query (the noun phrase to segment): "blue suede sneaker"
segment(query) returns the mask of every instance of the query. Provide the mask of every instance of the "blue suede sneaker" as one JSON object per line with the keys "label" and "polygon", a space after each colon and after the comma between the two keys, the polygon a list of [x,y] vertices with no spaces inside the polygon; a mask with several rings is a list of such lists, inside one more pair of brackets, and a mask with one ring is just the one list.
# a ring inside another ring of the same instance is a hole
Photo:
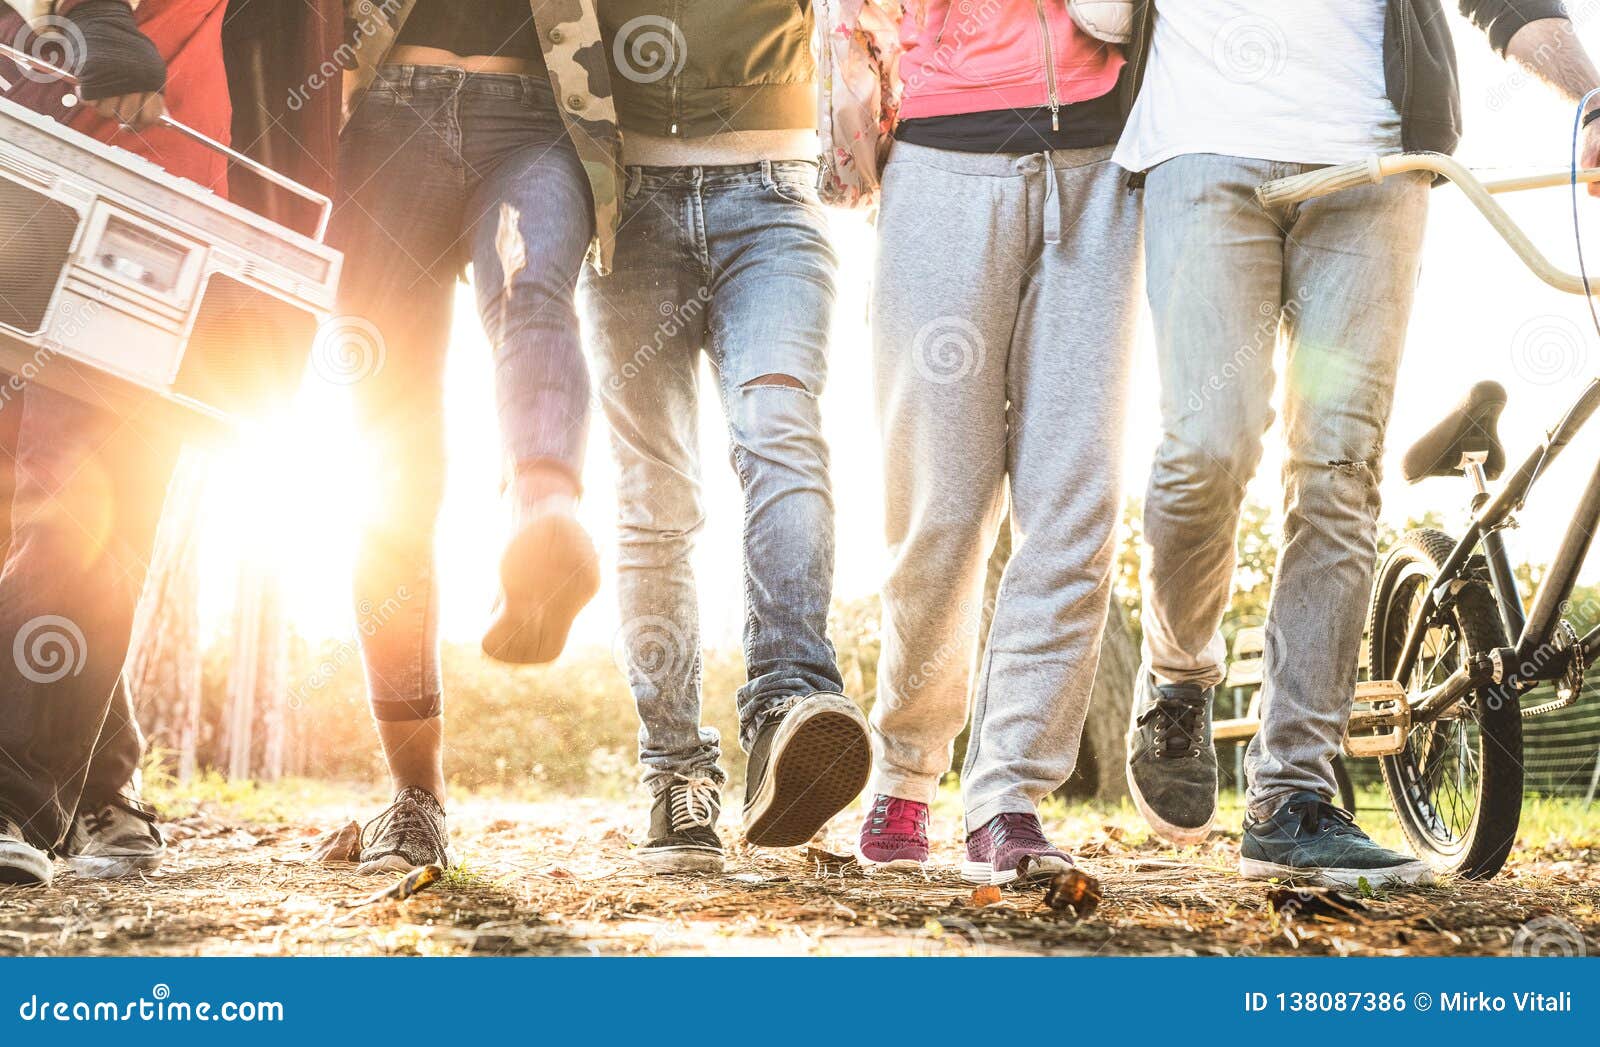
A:
{"label": "blue suede sneaker", "polygon": [[1247,878],[1277,878],[1333,887],[1357,888],[1364,879],[1371,888],[1387,884],[1431,884],[1432,872],[1426,863],[1375,844],[1355,823],[1353,815],[1310,791],[1291,794],[1269,818],[1246,822],[1241,846],[1240,873]]}

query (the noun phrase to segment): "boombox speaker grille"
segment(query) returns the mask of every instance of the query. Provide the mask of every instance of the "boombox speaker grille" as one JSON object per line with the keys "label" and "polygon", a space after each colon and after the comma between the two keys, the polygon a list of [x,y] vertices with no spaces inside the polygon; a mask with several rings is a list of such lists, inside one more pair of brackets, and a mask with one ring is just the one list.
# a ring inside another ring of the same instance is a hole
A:
{"label": "boombox speaker grille", "polygon": [[29,188],[0,176],[0,324],[26,334],[36,334],[43,328],[50,301],[68,260],[80,215],[69,206]]}
{"label": "boombox speaker grille", "polygon": [[286,402],[297,389],[316,334],[317,322],[312,314],[249,285],[220,274],[210,276],[173,390],[230,415],[257,416]]}

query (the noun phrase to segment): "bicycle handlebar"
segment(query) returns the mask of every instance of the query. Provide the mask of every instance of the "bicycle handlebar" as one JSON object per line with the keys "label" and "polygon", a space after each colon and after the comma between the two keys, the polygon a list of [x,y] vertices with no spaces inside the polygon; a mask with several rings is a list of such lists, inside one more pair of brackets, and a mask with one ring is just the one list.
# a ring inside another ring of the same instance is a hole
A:
{"label": "bicycle handlebar", "polygon": [[[1532,271],[1545,283],[1566,293],[1585,295],[1583,278],[1555,267],[1539,250],[1529,237],[1493,198],[1495,194],[1571,184],[1573,175],[1569,169],[1484,183],[1458,161],[1442,153],[1418,152],[1387,155],[1320,169],[1264,183],[1254,193],[1263,207],[1285,206],[1364,185],[1376,184],[1391,176],[1421,170],[1446,178],[1455,184]],[[1577,171],[1577,181],[1584,183],[1600,181],[1600,168]]]}
{"label": "bicycle handlebar", "polygon": [[1375,157],[1364,160],[1332,166],[1267,182],[1257,188],[1255,195],[1263,207],[1286,206],[1344,190],[1382,181],[1381,158]]}

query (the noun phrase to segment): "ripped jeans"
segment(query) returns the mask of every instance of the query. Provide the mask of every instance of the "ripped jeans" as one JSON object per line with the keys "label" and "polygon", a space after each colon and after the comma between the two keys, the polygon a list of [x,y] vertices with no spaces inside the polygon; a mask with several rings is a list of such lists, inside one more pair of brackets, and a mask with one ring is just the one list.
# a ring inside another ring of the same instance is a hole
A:
{"label": "ripped jeans", "polygon": [[700,483],[698,390],[701,354],[707,356],[728,427],[730,461],[743,490],[744,646],[748,680],[737,695],[741,745],[748,751],[757,732],[798,697],[843,687],[826,627],[834,570],[834,520],[828,449],[821,431],[818,397],[823,391],[837,264],[815,191],[815,165],[790,161],[711,167],[629,167],[613,273],[585,279],[598,389],[618,464],[618,583],[622,623],[619,641],[641,722],[639,744],[645,784],[655,793],[679,776],[722,780],[719,732],[701,724],[701,652],[697,596],[690,556],[704,519]]}
{"label": "ripped jeans", "polygon": [[1267,617],[1261,728],[1246,753],[1251,814],[1264,817],[1291,791],[1337,795],[1331,766],[1350,709],[1375,562],[1380,470],[1386,429],[1417,276],[1427,202],[1427,176],[1417,173],[1284,208],[1263,209],[1252,196],[1260,182],[1313,169],[1310,165],[1191,153],[1149,171],[1145,199],[1148,291],[1158,348],[1163,436],[1154,461],[1144,508],[1143,617],[1145,665],[1159,681],[1214,686],[1223,679],[1226,650],[1219,628],[1228,605],[1235,565],[1235,536],[1245,489],[1260,463],[1263,435],[1273,422],[1274,356],[1280,333],[1287,348],[1283,405],[1285,521]]}

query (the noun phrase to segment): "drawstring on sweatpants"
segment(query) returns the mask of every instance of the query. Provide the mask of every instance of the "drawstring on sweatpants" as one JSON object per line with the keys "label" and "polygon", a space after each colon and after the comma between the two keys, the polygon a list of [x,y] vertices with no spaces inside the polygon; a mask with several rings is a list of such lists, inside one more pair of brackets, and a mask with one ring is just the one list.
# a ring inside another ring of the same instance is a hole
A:
{"label": "drawstring on sweatpants", "polygon": [[1062,236],[1062,204],[1058,188],[1056,174],[1049,151],[1020,157],[1016,163],[1016,170],[1025,175],[1042,172],[1044,176],[1045,194],[1043,205],[1043,242],[1047,244],[1060,244]]}

